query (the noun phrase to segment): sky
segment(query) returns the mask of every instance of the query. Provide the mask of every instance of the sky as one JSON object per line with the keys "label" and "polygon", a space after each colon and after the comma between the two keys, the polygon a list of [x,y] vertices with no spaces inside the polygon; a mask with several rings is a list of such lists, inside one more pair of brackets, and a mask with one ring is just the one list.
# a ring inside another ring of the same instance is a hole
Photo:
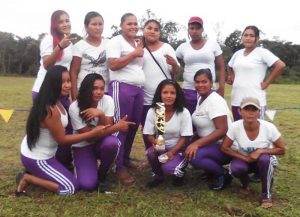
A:
{"label": "sky", "polygon": [[50,24],[50,18],[53,11],[60,9],[67,11],[70,16],[72,27],[72,32],[84,36],[84,28],[83,21],[87,12],[92,11],[97,11],[103,16],[105,24],[103,36],[107,37],[111,36],[111,25],[120,25],[120,19],[123,14],[129,12],[134,13],[138,19],[146,15],[146,10],[149,9],[155,14],[157,18],[162,18],[163,22],[173,21],[184,27],[177,37],[181,38],[187,38],[186,28],[188,19],[192,16],[200,16],[204,21],[204,30],[208,37],[217,39],[217,32],[221,32],[221,39],[224,41],[229,34],[236,30],[243,31],[246,26],[251,25],[255,25],[264,33],[260,35],[262,39],[289,41],[295,44],[300,44],[300,16],[298,4],[296,0],[275,0],[271,1],[265,0],[250,0],[246,1],[240,0],[187,0],[183,1],[167,0],[106,0],[81,0],[83,1],[74,0],[2,0],[0,4],[0,31],[12,33],[21,37],[30,36],[37,39],[39,34],[49,32]]}

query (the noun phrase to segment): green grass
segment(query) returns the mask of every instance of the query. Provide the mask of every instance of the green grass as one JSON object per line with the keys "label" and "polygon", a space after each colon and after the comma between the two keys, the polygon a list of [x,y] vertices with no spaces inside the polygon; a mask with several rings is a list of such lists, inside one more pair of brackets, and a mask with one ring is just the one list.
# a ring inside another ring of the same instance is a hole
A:
{"label": "green grass", "polygon": [[[25,125],[28,113],[23,111],[16,111],[7,125],[0,117],[0,216],[193,216],[229,216],[223,208],[226,204],[241,208],[244,212],[244,216],[300,216],[300,190],[299,186],[300,180],[299,170],[300,166],[300,132],[299,128],[300,110],[284,110],[278,111],[274,122],[282,133],[288,148],[286,155],[279,159],[280,164],[276,171],[273,192],[274,207],[267,211],[259,207],[258,199],[260,194],[260,184],[251,184],[252,194],[246,197],[239,194],[239,182],[235,178],[231,185],[223,191],[215,192],[208,190],[207,184],[198,178],[202,171],[188,169],[187,174],[186,185],[181,188],[173,188],[169,179],[160,187],[154,190],[146,190],[143,186],[152,177],[149,167],[142,171],[132,171],[138,182],[132,187],[122,187],[113,173],[108,174],[113,194],[108,195],[95,192],[80,192],[71,197],[61,197],[37,187],[28,188],[29,197],[16,198],[13,193],[15,189],[15,174],[23,168],[19,159],[19,146],[25,131]],[[0,77],[0,108],[13,109],[29,109],[31,102],[31,89],[34,78],[8,77]],[[268,104],[270,108],[289,107],[300,107],[300,85],[277,85],[270,85],[268,92]],[[140,160],[145,160],[143,145],[139,132],[134,144],[132,156]],[[230,87],[226,87],[226,98],[228,99]]]}

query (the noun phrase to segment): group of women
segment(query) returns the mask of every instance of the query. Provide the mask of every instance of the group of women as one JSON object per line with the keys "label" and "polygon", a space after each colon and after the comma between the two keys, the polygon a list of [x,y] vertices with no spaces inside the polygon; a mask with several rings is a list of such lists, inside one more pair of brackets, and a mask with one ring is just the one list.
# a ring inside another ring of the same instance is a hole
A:
{"label": "group of women", "polygon": [[[225,146],[221,148],[221,143],[231,125],[230,111],[224,98],[225,66],[220,46],[214,41],[203,37],[203,20],[198,17],[191,17],[188,23],[188,33],[191,40],[180,45],[176,51],[168,44],[160,40],[161,26],[157,20],[148,20],[144,26],[142,39],[135,40],[139,29],[137,17],[131,13],[124,14],[121,19],[121,34],[109,40],[102,37],[104,18],[98,12],[89,12],[84,19],[86,36],[74,45],[70,36],[71,26],[69,16],[65,11],[58,10],[54,12],[51,18],[51,35],[47,35],[41,42],[41,66],[32,92],[33,104],[27,123],[26,134],[21,145],[21,160],[26,170],[16,176],[17,185],[16,196],[24,195],[28,185],[32,184],[40,186],[63,195],[73,194],[79,189],[90,191],[98,188],[102,193],[107,190],[106,177],[109,169],[115,162],[117,175],[122,184],[129,185],[136,181],[127,169],[139,167],[130,157],[132,146],[138,127],[142,125],[146,154],[154,174],[153,179],[145,185],[149,188],[158,187],[164,180],[165,173],[173,176],[173,186],[182,186],[186,167],[189,162],[194,168],[203,169],[213,180],[209,187],[214,190],[223,189],[231,180],[230,171],[223,167],[235,158],[250,164],[256,163],[259,154],[254,161],[248,161],[239,154],[239,146],[234,145],[234,133],[228,134],[225,140]],[[256,47],[260,32],[255,26],[249,26],[244,31],[242,39],[245,48],[235,53],[229,63],[230,76],[228,82],[233,84],[232,103],[233,114],[236,120],[241,117],[246,120],[242,111],[262,111],[265,106],[265,89],[283,71],[284,63],[264,48]],[[163,102],[165,106],[165,151],[159,152],[154,148],[157,143],[156,114],[155,110],[157,102]],[[279,132],[272,134],[273,138],[265,143],[274,145],[275,149],[266,145],[272,152],[264,152],[264,156],[285,153]],[[260,107],[256,110],[251,103],[244,107],[239,103],[248,96],[258,98]],[[184,80],[182,89],[174,79],[180,70],[180,63],[185,65],[183,75]],[[270,199],[270,184],[267,189],[263,188],[264,199]],[[168,160],[163,164],[157,157],[164,153]],[[73,159],[74,172],[70,172],[66,166]],[[267,67],[272,67],[271,73],[264,82]],[[243,190],[248,189],[248,180],[242,180]],[[219,74],[219,88],[215,83],[217,70]],[[246,133],[251,141],[257,137],[249,134],[245,126]],[[67,100],[70,91],[72,104]],[[243,80],[251,81],[251,85],[245,84]],[[246,178],[238,172],[237,178]],[[69,130],[64,130],[69,122]]]}

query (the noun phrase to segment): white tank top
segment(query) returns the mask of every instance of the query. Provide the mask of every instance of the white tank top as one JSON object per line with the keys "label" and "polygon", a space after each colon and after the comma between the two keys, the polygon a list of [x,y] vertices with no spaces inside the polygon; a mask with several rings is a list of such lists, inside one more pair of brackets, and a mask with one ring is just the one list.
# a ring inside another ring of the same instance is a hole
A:
{"label": "white tank top", "polygon": [[[54,139],[50,132],[47,128],[40,128],[40,135],[34,147],[30,150],[27,143],[27,136],[24,137],[22,142],[21,145],[21,154],[25,156],[26,157],[37,160],[46,160],[51,158],[54,157],[57,149],[58,144],[57,143]],[[57,106],[56,106],[60,114],[62,126],[65,128],[68,124],[68,116],[66,111],[64,108],[64,115],[60,110]]]}

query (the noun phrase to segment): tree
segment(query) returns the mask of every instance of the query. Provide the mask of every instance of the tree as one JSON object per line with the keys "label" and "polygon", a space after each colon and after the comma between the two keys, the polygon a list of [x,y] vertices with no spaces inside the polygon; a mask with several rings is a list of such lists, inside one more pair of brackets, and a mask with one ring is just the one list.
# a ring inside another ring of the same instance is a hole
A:
{"label": "tree", "polygon": [[238,30],[236,30],[233,32],[226,38],[224,43],[226,47],[230,48],[232,53],[236,53],[235,52],[243,47],[240,41],[241,40],[242,32]]}

